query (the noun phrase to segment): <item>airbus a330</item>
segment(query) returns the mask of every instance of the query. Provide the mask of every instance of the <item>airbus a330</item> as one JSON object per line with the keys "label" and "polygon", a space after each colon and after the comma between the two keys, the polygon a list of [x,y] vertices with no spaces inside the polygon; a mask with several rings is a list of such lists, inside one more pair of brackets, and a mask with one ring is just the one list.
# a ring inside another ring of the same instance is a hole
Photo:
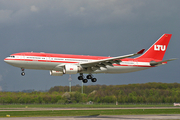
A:
{"label": "airbus a330", "polygon": [[[50,75],[55,76],[61,76],[64,74],[79,74],[78,79],[78,80],[82,80],[85,83],[87,83],[89,78],[92,82],[96,82],[97,80],[93,75],[93,74],[102,73],[107,73],[114,74],[125,73],[134,72],[151,68],[161,65],[165,64],[169,61],[175,60],[176,59],[163,60],[163,58],[167,48],[172,35],[173,34],[164,34],[143,54],[143,53],[145,49],[143,49],[136,53],[115,57],[90,56],[82,55],[57,54],[48,53],[26,52],[12,54],[8,57],[4,59],[5,62],[13,66],[21,68],[22,72],[21,75],[24,76],[25,74],[24,70],[27,69],[45,70],[49,70],[50,71]],[[141,56],[134,58],[128,58],[141,54],[142,54]],[[82,75],[87,73],[87,76]]]}

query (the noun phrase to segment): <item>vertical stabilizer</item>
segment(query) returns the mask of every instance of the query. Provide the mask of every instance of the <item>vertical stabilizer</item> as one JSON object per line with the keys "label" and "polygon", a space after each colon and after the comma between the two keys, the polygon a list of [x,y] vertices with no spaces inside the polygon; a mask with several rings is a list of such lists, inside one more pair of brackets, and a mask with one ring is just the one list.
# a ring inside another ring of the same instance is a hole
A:
{"label": "vertical stabilizer", "polygon": [[169,42],[171,38],[172,34],[163,34],[149,49],[142,55],[136,59],[149,58],[156,60],[162,60],[167,49]]}

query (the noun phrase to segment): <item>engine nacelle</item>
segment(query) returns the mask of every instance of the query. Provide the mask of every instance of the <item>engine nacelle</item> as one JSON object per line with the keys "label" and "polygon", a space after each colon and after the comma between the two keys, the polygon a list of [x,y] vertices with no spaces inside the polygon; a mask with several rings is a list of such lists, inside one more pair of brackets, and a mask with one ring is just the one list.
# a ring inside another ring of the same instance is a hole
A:
{"label": "engine nacelle", "polygon": [[62,73],[64,72],[60,71],[51,70],[50,73],[51,76],[62,76],[64,74]]}
{"label": "engine nacelle", "polygon": [[66,74],[76,74],[83,69],[80,68],[82,67],[80,67],[76,65],[70,64],[66,64],[63,70],[63,73]]}

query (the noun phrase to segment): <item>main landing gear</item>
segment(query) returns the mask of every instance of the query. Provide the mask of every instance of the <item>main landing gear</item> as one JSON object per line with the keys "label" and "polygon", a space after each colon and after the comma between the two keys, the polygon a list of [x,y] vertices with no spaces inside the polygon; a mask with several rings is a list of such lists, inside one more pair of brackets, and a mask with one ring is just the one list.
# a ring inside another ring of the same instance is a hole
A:
{"label": "main landing gear", "polygon": [[24,76],[25,74],[24,70],[25,69],[21,68],[22,72],[21,75]]}
{"label": "main landing gear", "polygon": [[92,74],[87,75],[86,78],[84,77],[83,73],[80,73],[80,76],[78,76],[78,80],[82,80],[84,82],[82,83],[87,83],[89,78],[90,79],[91,79],[92,82],[96,82],[97,80],[95,77],[94,79]]}

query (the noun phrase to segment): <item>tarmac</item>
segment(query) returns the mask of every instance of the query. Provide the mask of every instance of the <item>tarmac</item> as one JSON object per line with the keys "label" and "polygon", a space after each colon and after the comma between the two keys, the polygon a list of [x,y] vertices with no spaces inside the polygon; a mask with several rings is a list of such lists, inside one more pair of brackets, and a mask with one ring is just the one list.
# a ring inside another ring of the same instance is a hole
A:
{"label": "tarmac", "polygon": [[103,116],[78,116],[62,117],[15,117],[11,118],[11,117],[4,118],[0,118],[0,120],[129,120],[127,119],[132,120],[139,120],[146,119],[155,120],[159,119],[168,120],[177,119],[175,120],[180,120],[180,114],[165,114],[163,115],[119,115]]}
{"label": "tarmac", "polygon": [[123,108],[0,108],[0,111],[35,111],[50,110],[102,110],[115,109],[113,110],[118,109],[180,109],[180,107],[134,107],[130,108],[130,107],[125,108],[121,107]]}

